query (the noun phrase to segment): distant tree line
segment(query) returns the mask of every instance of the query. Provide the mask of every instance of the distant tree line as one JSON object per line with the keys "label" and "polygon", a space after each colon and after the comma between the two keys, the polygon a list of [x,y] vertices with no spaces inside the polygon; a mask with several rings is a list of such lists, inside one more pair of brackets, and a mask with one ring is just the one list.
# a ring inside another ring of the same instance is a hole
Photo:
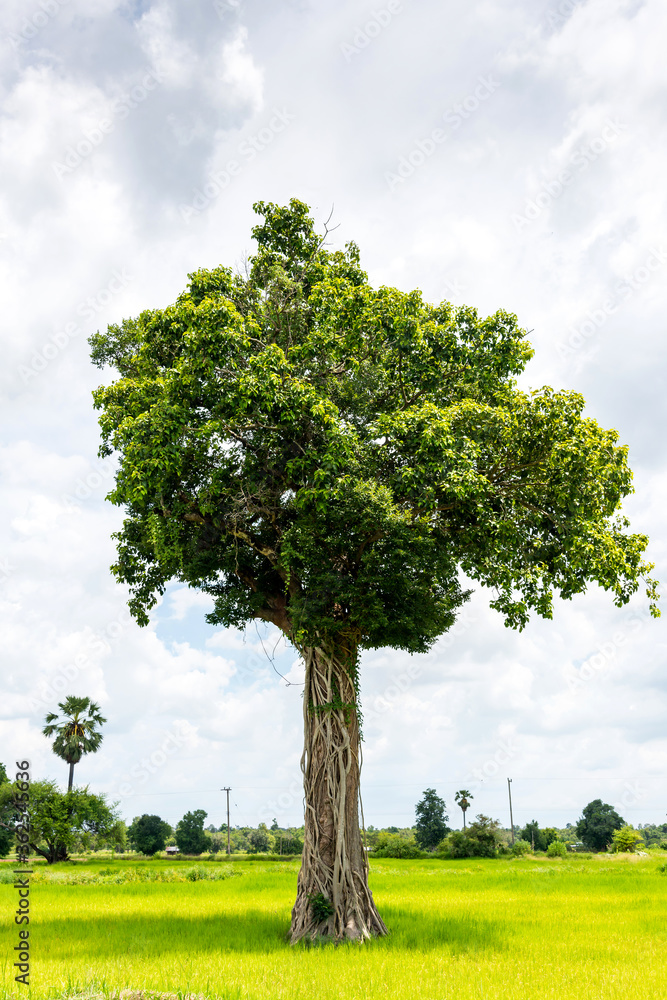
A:
{"label": "distant tree line", "polygon": [[[552,856],[565,855],[568,850],[633,852],[646,847],[667,849],[667,823],[641,825],[636,829],[626,823],[613,807],[597,799],[586,805],[578,822],[562,828],[540,827],[537,819],[515,829],[513,844],[510,830],[481,812],[460,831],[449,828],[445,801],[430,787],[415,807],[416,821],[412,827],[389,826],[381,829],[370,825],[365,832],[365,848],[376,857],[411,858],[434,856],[445,858],[491,857],[536,851]],[[174,827],[157,815],[136,816],[128,828],[103,795],[96,795],[81,787],[62,792],[53,781],[32,781],[30,795],[32,829],[31,851],[51,863],[66,860],[73,854],[111,849],[121,853],[129,849],[150,857],[174,845],[180,854],[189,856],[218,855],[227,851],[227,825],[203,827],[208,814],[202,809],[187,812]],[[270,827],[261,822],[258,827],[232,826],[228,834],[232,854],[280,854],[292,856],[302,853],[304,827],[281,827],[275,818]],[[14,851],[14,786],[0,763],[0,858]],[[473,796],[464,790],[455,798],[464,815]]]}

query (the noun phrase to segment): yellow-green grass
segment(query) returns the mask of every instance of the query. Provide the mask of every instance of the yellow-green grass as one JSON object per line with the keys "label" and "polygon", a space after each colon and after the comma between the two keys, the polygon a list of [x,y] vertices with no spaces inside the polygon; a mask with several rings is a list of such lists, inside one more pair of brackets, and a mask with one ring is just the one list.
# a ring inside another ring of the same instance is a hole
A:
{"label": "yellow-green grass", "polygon": [[[3,918],[0,933],[0,996],[37,999],[70,995],[113,995],[129,989],[256,1000],[399,997],[432,1000],[483,998],[583,1000],[658,1000],[667,997],[667,875],[657,871],[666,857],[655,854],[648,858],[607,856],[454,862],[377,860],[371,864],[371,886],[391,936],[362,946],[289,947],[285,938],[295,891],[298,863],[234,863],[242,876],[218,881],[129,883],[114,885],[65,885],[37,883],[31,888],[31,990],[13,982],[12,956],[18,929],[12,922],[18,893],[10,885],[0,885]],[[107,868],[127,868],[127,863],[104,862]]]}

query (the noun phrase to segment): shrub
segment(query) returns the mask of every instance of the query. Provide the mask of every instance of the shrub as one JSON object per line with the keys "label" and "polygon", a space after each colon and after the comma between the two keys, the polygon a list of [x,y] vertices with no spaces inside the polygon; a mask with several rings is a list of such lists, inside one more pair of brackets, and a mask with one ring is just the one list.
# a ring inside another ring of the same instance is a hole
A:
{"label": "shrub", "polygon": [[629,825],[625,825],[619,829],[613,831],[611,849],[613,853],[621,852],[634,853],[635,849],[641,844],[643,847],[643,840],[641,834]]}
{"label": "shrub", "polygon": [[404,837],[399,834],[393,834],[381,832],[378,837],[376,846],[373,852],[373,857],[400,858],[419,858],[424,856],[415,839],[414,835],[408,838]]}
{"label": "shrub", "polygon": [[512,845],[510,850],[512,855],[515,857],[523,856],[531,852],[532,848],[530,842],[520,839]]}
{"label": "shrub", "polygon": [[473,856],[474,846],[470,840],[463,832],[457,830],[452,832],[440,842],[436,850],[437,856],[445,858],[464,858]]}
{"label": "shrub", "polygon": [[495,857],[499,842],[498,823],[481,814],[465,830],[452,832],[440,842],[437,848],[437,852],[440,857],[455,858],[478,857]]}
{"label": "shrub", "polygon": [[554,840],[548,845],[546,853],[548,857],[566,857],[567,853],[567,849],[565,843]]}

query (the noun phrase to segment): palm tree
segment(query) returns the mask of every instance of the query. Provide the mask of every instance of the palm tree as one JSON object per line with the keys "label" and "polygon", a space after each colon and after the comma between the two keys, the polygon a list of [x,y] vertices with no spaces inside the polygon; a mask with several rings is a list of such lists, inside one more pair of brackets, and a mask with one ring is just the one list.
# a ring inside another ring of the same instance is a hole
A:
{"label": "palm tree", "polygon": [[454,797],[456,802],[458,803],[463,813],[463,827],[466,828],[466,819],[465,814],[470,804],[470,800],[474,797],[469,790],[461,790],[456,792]]}
{"label": "palm tree", "polygon": [[103,738],[97,728],[107,721],[100,713],[100,707],[87,697],[68,696],[64,702],[57,704],[64,717],[59,721],[58,713],[49,713],[45,719],[46,724],[42,732],[46,737],[55,736],[53,743],[53,752],[62,759],[69,763],[69,772],[68,791],[72,791],[74,765],[80,761],[83,755],[98,750]]}

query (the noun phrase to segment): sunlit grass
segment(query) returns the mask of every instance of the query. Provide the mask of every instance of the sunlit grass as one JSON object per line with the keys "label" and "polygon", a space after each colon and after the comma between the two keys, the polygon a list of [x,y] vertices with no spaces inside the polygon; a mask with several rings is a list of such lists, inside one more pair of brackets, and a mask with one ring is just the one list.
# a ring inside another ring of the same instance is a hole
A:
{"label": "sunlit grass", "polygon": [[[667,997],[667,875],[657,872],[665,857],[635,858],[603,856],[585,860],[575,858],[453,862],[377,860],[371,867],[371,885],[391,937],[362,946],[289,947],[285,938],[296,887],[297,863],[233,863],[242,876],[219,881],[126,883],[117,885],[34,884],[31,893],[31,1000],[82,994],[104,996],[130,989],[255,1000],[393,997],[437,1000],[448,998],[549,998],[585,1000],[629,1000]],[[13,983],[12,950],[18,939],[13,919],[17,893],[10,886],[0,885],[3,914],[0,948],[0,979],[6,996],[28,996],[26,989]]]}

